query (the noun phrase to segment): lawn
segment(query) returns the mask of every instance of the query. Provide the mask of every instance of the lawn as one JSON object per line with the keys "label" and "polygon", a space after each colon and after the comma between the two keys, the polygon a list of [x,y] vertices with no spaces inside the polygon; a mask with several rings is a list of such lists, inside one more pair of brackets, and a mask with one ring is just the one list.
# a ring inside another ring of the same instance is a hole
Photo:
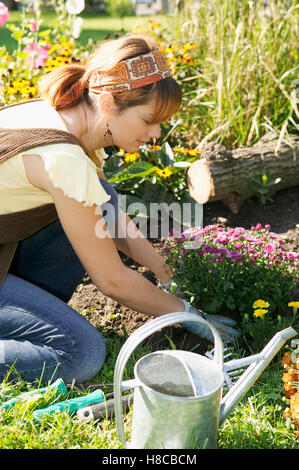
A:
{"label": "lawn", "polygon": [[[122,19],[105,15],[98,13],[85,12],[80,15],[84,20],[80,37],[78,41],[83,45],[87,44],[89,39],[100,43],[108,33],[112,37],[117,32],[123,29],[127,32],[131,31],[137,26],[146,27],[149,20],[158,21],[156,22],[163,23],[165,19],[164,15],[147,16],[134,16],[126,17]],[[5,25],[0,28],[0,46],[5,45],[11,53],[17,46],[17,42],[11,37],[11,33]],[[43,10],[42,13],[43,24],[41,29],[46,29],[49,27],[53,26],[53,22],[57,21],[57,14],[53,11],[47,10]],[[5,24],[14,24],[19,25],[22,19],[22,15],[20,11],[11,11],[10,14],[9,21]]]}

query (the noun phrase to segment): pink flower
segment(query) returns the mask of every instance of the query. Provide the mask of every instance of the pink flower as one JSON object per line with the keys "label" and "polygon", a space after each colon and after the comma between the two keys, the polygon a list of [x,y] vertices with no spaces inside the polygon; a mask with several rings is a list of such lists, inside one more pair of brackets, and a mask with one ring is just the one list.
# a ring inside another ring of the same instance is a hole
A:
{"label": "pink flower", "polygon": [[38,25],[37,21],[33,18],[32,17],[29,21],[30,25],[30,31],[34,32],[37,31],[38,27]]}
{"label": "pink flower", "polygon": [[241,243],[237,243],[233,246],[237,249],[242,248],[244,245],[244,243],[242,242]]}
{"label": "pink flower", "polygon": [[266,224],[265,227],[266,229],[270,229],[270,225],[268,224]]}
{"label": "pink flower", "polygon": [[272,253],[276,248],[276,244],[272,243],[268,243],[268,244],[264,246],[263,251],[265,253]]}
{"label": "pink flower", "polygon": [[251,242],[255,243],[256,241],[257,240],[253,237],[249,235],[244,234],[242,237],[244,239],[250,242]]}
{"label": "pink flower", "polygon": [[210,231],[218,229],[217,228],[217,226],[213,225],[208,225],[203,228],[204,233],[206,233]]}
{"label": "pink flower", "polygon": [[242,227],[236,227],[234,230],[235,233],[243,233],[245,229]]}
{"label": "pink flower", "polygon": [[32,43],[32,44],[26,46],[23,51],[29,53],[29,54],[26,60],[27,63],[31,63],[33,64],[33,68],[43,67],[44,66],[48,56],[48,51],[49,47],[42,47],[37,44],[37,45]]}
{"label": "pink flower", "polygon": [[255,227],[256,230],[258,230],[262,228],[262,227],[261,223],[258,223]]}
{"label": "pink flower", "polygon": [[227,236],[223,233],[224,234],[219,234],[219,235],[215,240],[216,243],[227,244],[228,242]]}
{"label": "pink flower", "polygon": [[6,5],[2,2],[0,2],[0,26],[2,26],[8,19],[9,15],[9,11]]}
{"label": "pink flower", "polygon": [[278,235],[277,234],[273,232],[269,232],[268,235],[270,238],[274,238],[274,239],[278,238]]}
{"label": "pink flower", "polygon": [[[187,229],[181,234],[184,235],[200,235],[204,232],[199,228],[201,227],[195,227]],[[172,229],[172,230],[174,234],[174,229]]]}

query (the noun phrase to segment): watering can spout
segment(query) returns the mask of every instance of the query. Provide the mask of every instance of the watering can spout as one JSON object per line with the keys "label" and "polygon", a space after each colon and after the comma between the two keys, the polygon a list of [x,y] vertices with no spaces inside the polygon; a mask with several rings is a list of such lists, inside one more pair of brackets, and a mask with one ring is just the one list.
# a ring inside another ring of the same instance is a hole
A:
{"label": "watering can spout", "polygon": [[248,391],[269,364],[274,357],[288,340],[297,335],[297,333],[293,328],[289,327],[275,334],[275,335],[260,353],[238,360],[234,360],[224,363],[224,370],[229,371],[244,366],[250,365],[240,378],[225,396],[221,403],[219,425],[221,425],[236,405]]}

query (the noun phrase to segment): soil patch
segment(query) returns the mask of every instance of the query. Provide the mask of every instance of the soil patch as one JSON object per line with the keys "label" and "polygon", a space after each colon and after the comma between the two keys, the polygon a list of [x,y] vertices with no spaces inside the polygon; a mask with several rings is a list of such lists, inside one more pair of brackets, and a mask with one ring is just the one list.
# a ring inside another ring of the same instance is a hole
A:
{"label": "soil patch", "polygon": [[[273,201],[263,205],[255,198],[249,199],[243,203],[238,214],[233,214],[220,202],[207,203],[204,207],[204,225],[215,224],[228,228],[243,227],[250,230],[251,226],[259,222],[263,225],[270,224],[271,230],[279,235],[285,242],[285,248],[289,251],[298,251],[299,243],[299,227],[295,227],[299,222],[299,186],[281,191],[273,196]],[[116,301],[102,294],[86,275],[69,302],[71,306],[82,313],[100,331],[114,333],[125,337],[150,320],[154,319],[154,317],[141,314],[121,305]],[[201,352],[207,348],[208,343],[194,335],[188,334],[180,327],[175,326],[164,329],[151,337],[149,341],[158,343],[160,347],[170,347],[170,343],[166,335],[173,341],[176,347]],[[157,280],[153,273],[125,255],[120,253],[122,259],[126,266],[139,272],[152,282],[157,284]],[[160,239],[150,239],[151,243],[159,250]],[[295,292],[291,300],[297,300],[299,293]]]}

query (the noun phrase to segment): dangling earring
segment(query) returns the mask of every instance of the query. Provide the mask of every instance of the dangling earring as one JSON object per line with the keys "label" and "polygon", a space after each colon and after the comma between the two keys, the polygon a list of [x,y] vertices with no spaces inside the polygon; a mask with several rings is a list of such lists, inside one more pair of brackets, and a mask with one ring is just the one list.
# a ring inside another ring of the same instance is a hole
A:
{"label": "dangling earring", "polygon": [[109,125],[107,121],[106,130],[104,133],[104,137],[107,138],[109,138],[111,141],[112,143],[112,133],[109,127]]}

